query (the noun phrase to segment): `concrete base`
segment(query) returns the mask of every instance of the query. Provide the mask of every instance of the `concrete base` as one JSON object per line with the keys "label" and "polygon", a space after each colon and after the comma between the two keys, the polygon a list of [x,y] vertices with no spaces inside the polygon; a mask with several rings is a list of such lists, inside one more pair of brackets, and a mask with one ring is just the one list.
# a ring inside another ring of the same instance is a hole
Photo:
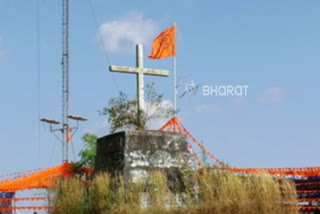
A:
{"label": "concrete base", "polygon": [[180,167],[192,167],[192,157],[187,146],[187,135],[182,134],[154,131],[125,131],[106,136],[98,139],[96,163],[95,168],[96,172],[108,172],[111,176],[122,175],[126,180],[129,179],[135,182],[148,178],[149,172],[153,170],[164,170],[168,173],[169,179],[176,177]]}

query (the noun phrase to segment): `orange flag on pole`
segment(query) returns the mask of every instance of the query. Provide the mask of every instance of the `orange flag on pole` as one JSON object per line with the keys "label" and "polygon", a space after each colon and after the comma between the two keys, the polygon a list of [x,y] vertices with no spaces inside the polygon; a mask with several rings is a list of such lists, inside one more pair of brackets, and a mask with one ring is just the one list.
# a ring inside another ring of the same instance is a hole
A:
{"label": "orange flag on pole", "polygon": [[69,126],[68,128],[67,135],[67,141],[68,143],[72,141],[72,130]]}
{"label": "orange flag on pole", "polygon": [[176,55],[176,27],[174,24],[174,26],[167,30],[163,32],[155,39],[153,43],[153,47],[152,51],[151,56],[148,57],[151,59],[162,59],[170,57],[175,57]]}

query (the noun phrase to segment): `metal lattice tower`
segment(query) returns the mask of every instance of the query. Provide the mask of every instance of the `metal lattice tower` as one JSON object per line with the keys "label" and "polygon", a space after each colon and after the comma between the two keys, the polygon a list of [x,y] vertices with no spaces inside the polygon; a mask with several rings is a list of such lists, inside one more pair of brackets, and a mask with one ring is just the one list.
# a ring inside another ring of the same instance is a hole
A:
{"label": "metal lattice tower", "polygon": [[62,145],[62,153],[63,163],[68,162],[69,151],[68,146],[68,137],[69,117],[68,119],[69,111],[69,0],[62,0],[62,63],[61,61],[62,69]]}
{"label": "metal lattice tower", "polygon": [[[53,126],[61,124],[59,121],[43,118],[39,121],[50,124],[50,131],[53,133],[57,131],[62,132],[62,140],[54,134],[62,144],[62,162],[64,163],[68,162],[69,158],[69,142],[73,143],[72,138],[73,135],[72,130],[78,130],[80,121],[81,122],[87,121],[87,118],[71,115],[69,115],[69,106],[70,102],[69,97],[69,54],[69,0],[62,0],[62,59],[61,63],[62,67],[62,124],[61,128],[53,128]],[[69,119],[77,122],[77,125],[73,127],[70,127]],[[72,147],[73,155],[74,155],[74,161],[76,158],[74,147]]]}

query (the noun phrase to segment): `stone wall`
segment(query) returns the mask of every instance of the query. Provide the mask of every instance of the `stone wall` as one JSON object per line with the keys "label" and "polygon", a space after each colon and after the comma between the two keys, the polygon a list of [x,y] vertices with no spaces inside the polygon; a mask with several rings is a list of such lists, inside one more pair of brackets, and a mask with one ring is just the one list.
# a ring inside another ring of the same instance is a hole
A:
{"label": "stone wall", "polygon": [[135,181],[142,179],[147,178],[151,170],[163,170],[167,172],[170,177],[179,171],[178,168],[182,166],[188,167],[192,165],[192,158],[187,146],[187,139],[186,135],[177,133],[153,131],[126,131],[109,135],[98,139],[96,164],[95,168],[96,172],[104,171],[113,176],[118,174],[122,175],[127,179],[131,178]]}

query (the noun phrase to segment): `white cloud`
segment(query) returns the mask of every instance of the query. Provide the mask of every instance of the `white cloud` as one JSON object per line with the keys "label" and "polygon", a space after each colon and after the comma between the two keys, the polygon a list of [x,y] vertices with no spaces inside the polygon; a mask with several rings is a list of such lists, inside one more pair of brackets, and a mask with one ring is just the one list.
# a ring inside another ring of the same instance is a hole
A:
{"label": "white cloud", "polygon": [[196,107],[196,112],[201,113],[217,113],[221,112],[221,110],[220,106],[219,106],[216,104],[211,104],[209,105],[201,105]]}
{"label": "white cloud", "polygon": [[3,44],[2,39],[0,36],[0,58],[4,57],[6,54],[6,52],[3,48],[2,42]]}
{"label": "white cloud", "polygon": [[285,90],[279,87],[274,87],[266,89],[263,95],[259,100],[259,102],[263,104],[276,103],[280,103],[283,99],[285,94]]}
{"label": "white cloud", "polygon": [[160,31],[160,28],[157,23],[150,19],[145,18],[142,13],[138,12],[131,12],[124,17],[118,20],[109,21],[100,26],[98,33],[98,37],[99,36],[103,42],[103,46],[104,51],[111,53],[134,53],[134,48],[137,43],[141,43],[145,45],[151,45],[153,40],[155,39],[157,35]]}

